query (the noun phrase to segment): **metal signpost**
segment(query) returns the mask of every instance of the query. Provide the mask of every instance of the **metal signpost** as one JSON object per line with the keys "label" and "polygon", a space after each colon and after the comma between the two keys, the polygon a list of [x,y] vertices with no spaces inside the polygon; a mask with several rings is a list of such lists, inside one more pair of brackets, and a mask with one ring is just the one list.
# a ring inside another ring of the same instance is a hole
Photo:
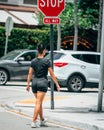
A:
{"label": "metal signpost", "polygon": [[[53,24],[51,24],[50,27],[50,42],[51,56],[52,68],[54,71],[53,61],[53,57],[54,43],[54,35],[53,28]],[[51,80],[51,109],[54,109],[54,83],[52,79]]]}
{"label": "metal signpost", "polygon": [[[65,6],[65,0],[38,0],[38,3],[37,4],[39,9],[43,14],[44,16],[45,14],[45,18],[43,20],[44,24],[50,24],[50,43],[51,55],[52,67],[53,69],[53,54],[54,46],[54,42],[53,38],[54,40],[53,31],[54,33],[53,28],[53,24],[60,24],[60,18],[58,18],[59,14],[62,14],[60,13],[64,10]],[[51,82],[51,109],[54,109],[54,84],[52,79]]]}
{"label": "metal signpost", "polygon": [[6,32],[6,37],[5,50],[4,54],[5,56],[7,52],[8,42],[8,38],[10,35],[11,31],[13,27],[13,21],[11,17],[8,17],[5,24]]}

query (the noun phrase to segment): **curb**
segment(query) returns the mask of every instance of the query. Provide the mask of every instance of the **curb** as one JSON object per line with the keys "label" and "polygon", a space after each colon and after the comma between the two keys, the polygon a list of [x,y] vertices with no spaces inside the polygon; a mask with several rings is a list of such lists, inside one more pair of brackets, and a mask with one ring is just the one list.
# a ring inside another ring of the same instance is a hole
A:
{"label": "curb", "polygon": [[[100,126],[95,125],[86,123],[83,123],[79,121],[78,122],[73,120],[64,120],[60,118],[53,117],[49,115],[46,116],[46,117],[48,120],[50,124],[50,122],[56,125],[58,125],[63,126],[67,128],[71,128],[77,130],[104,130],[104,128],[103,128]],[[26,115],[28,117],[32,118],[32,115],[30,114],[25,110],[20,108],[19,109],[14,106],[14,104],[10,103],[12,104],[7,105],[9,104],[1,105],[1,106],[8,110],[13,110],[17,112],[18,113],[23,114],[21,115]],[[51,112],[53,111],[55,110],[51,110]],[[23,104],[22,107],[24,107]],[[28,107],[26,106],[25,106],[26,108]],[[33,105],[32,108],[34,107]],[[19,107],[21,107],[20,105]]]}

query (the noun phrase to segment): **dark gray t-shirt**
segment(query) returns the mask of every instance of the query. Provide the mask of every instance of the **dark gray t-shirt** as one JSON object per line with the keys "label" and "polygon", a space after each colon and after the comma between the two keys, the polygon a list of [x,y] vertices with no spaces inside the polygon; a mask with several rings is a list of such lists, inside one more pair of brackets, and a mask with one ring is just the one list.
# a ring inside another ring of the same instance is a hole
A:
{"label": "dark gray t-shirt", "polygon": [[49,59],[43,58],[36,58],[32,60],[31,65],[31,66],[34,70],[34,77],[41,78],[47,78],[48,70],[48,68],[52,66],[51,61]]}

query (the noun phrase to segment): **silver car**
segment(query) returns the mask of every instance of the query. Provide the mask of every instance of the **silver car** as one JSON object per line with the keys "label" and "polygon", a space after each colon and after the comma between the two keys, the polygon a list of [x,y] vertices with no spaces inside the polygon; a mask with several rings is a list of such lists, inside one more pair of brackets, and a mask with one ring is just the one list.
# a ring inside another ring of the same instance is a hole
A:
{"label": "silver car", "polygon": [[27,78],[28,71],[31,63],[31,60],[36,57],[37,53],[37,51],[35,50],[16,50],[14,51],[13,51],[7,54],[7,55],[0,58],[0,84],[3,85],[7,83],[7,81],[9,81],[13,79],[18,79],[23,80]]}
{"label": "silver car", "polygon": [[[79,92],[85,87],[97,87],[99,80],[99,75],[100,57],[100,53],[95,52],[79,51],[59,50],[61,51],[54,51],[54,71],[57,78],[61,87],[67,87],[68,91]],[[45,57],[47,58],[51,57],[49,55]]]}

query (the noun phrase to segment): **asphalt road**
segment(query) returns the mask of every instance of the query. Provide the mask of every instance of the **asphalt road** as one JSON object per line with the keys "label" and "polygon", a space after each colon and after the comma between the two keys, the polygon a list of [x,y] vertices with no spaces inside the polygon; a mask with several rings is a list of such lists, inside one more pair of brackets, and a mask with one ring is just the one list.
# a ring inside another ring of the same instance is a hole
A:
{"label": "asphalt road", "polygon": [[[8,108],[8,107],[4,105],[9,103],[9,102],[18,100],[26,98],[32,98],[34,97],[31,91],[29,94],[25,89],[26,83],[27,82],[9,82],[4,86],[5,85],[0,86],[0,130],[28,130],[32,129],[30,125],[32,118],[33,117],[27,117],[25,114],[25,116],[20,114],[15,111],[14,111],[10,108]],[[53,123],[49,123],[48,121],[48,127],[44,127],[36,128],[34,129],[49,130],[67,130],[65,129],[72,130],[77,130],[72,128],[67,128],[64,126],[57,125]],[[68,95],[68,92],[64,89],[62,93],[59,94],[62,95],[63,95],[64,91],[66,92],[66,95]],[[47,94],[50,95],[50,89]]]}
{"label": "asphalt road", "polygon": [[[12,111],[4,109],[5,108],[0,107],[0,130],[29,130],[33,129],[30,124],[31,124],[31,120],[30,118],[23,115],[21,115]],[[57,125],[51,123],[47,123],[47,126],[44,126],[39,128],[35,128],[35,129],[42,130],[54,130],[52,129],[57,130],[68,130],[66,129],[71,130],[76,130],[74,129],[68,128],[64,128],[64,126],[62,127],[61,125],[61,127]]]}
{"label": "asphalt road", "polygon": [[[30,125],[32,117],[29,117],[25,115],[20,114],[22,113],[17,113],[16,111],[12,111],[12,109],[10,108],[6,108],[8,107],[4,105],[7,104],[8,104],[12,101],[13,102],[17,101],[18,102],[20,100],[29,98],[34,98],[32,92],[29,93],[25,91],[26,82],[9,82],[4,86],[0,86],[0,130],[18,130],[16,129],[24,130],[31,129]],[[55,96],[60,98],[64,96],[72,98],[74,98],[78,96],[82,96],[84,97],[89,96],[93,98],[94,97],[95,97],[98,91],[97,89],[85,89],[80,93],[69,93],[66,89],[62,89],[60,93],[56,92],[55,91]],[[52,130],[50,129],[59,130],[57,129],[64,130],[66,129],[71,130],[79,130],[77,129],[70,128],[60,125],[56,125],[55,122],[51,123],[48,122],[48,127],[42,127],[37,129],[45,129]],[[47,97],[51,96],[50,95],[50,89],[47,93]],[[48,106],[48,109],[50,109],[50,106]],[[28,109],[27,107],[26,109]]]}

